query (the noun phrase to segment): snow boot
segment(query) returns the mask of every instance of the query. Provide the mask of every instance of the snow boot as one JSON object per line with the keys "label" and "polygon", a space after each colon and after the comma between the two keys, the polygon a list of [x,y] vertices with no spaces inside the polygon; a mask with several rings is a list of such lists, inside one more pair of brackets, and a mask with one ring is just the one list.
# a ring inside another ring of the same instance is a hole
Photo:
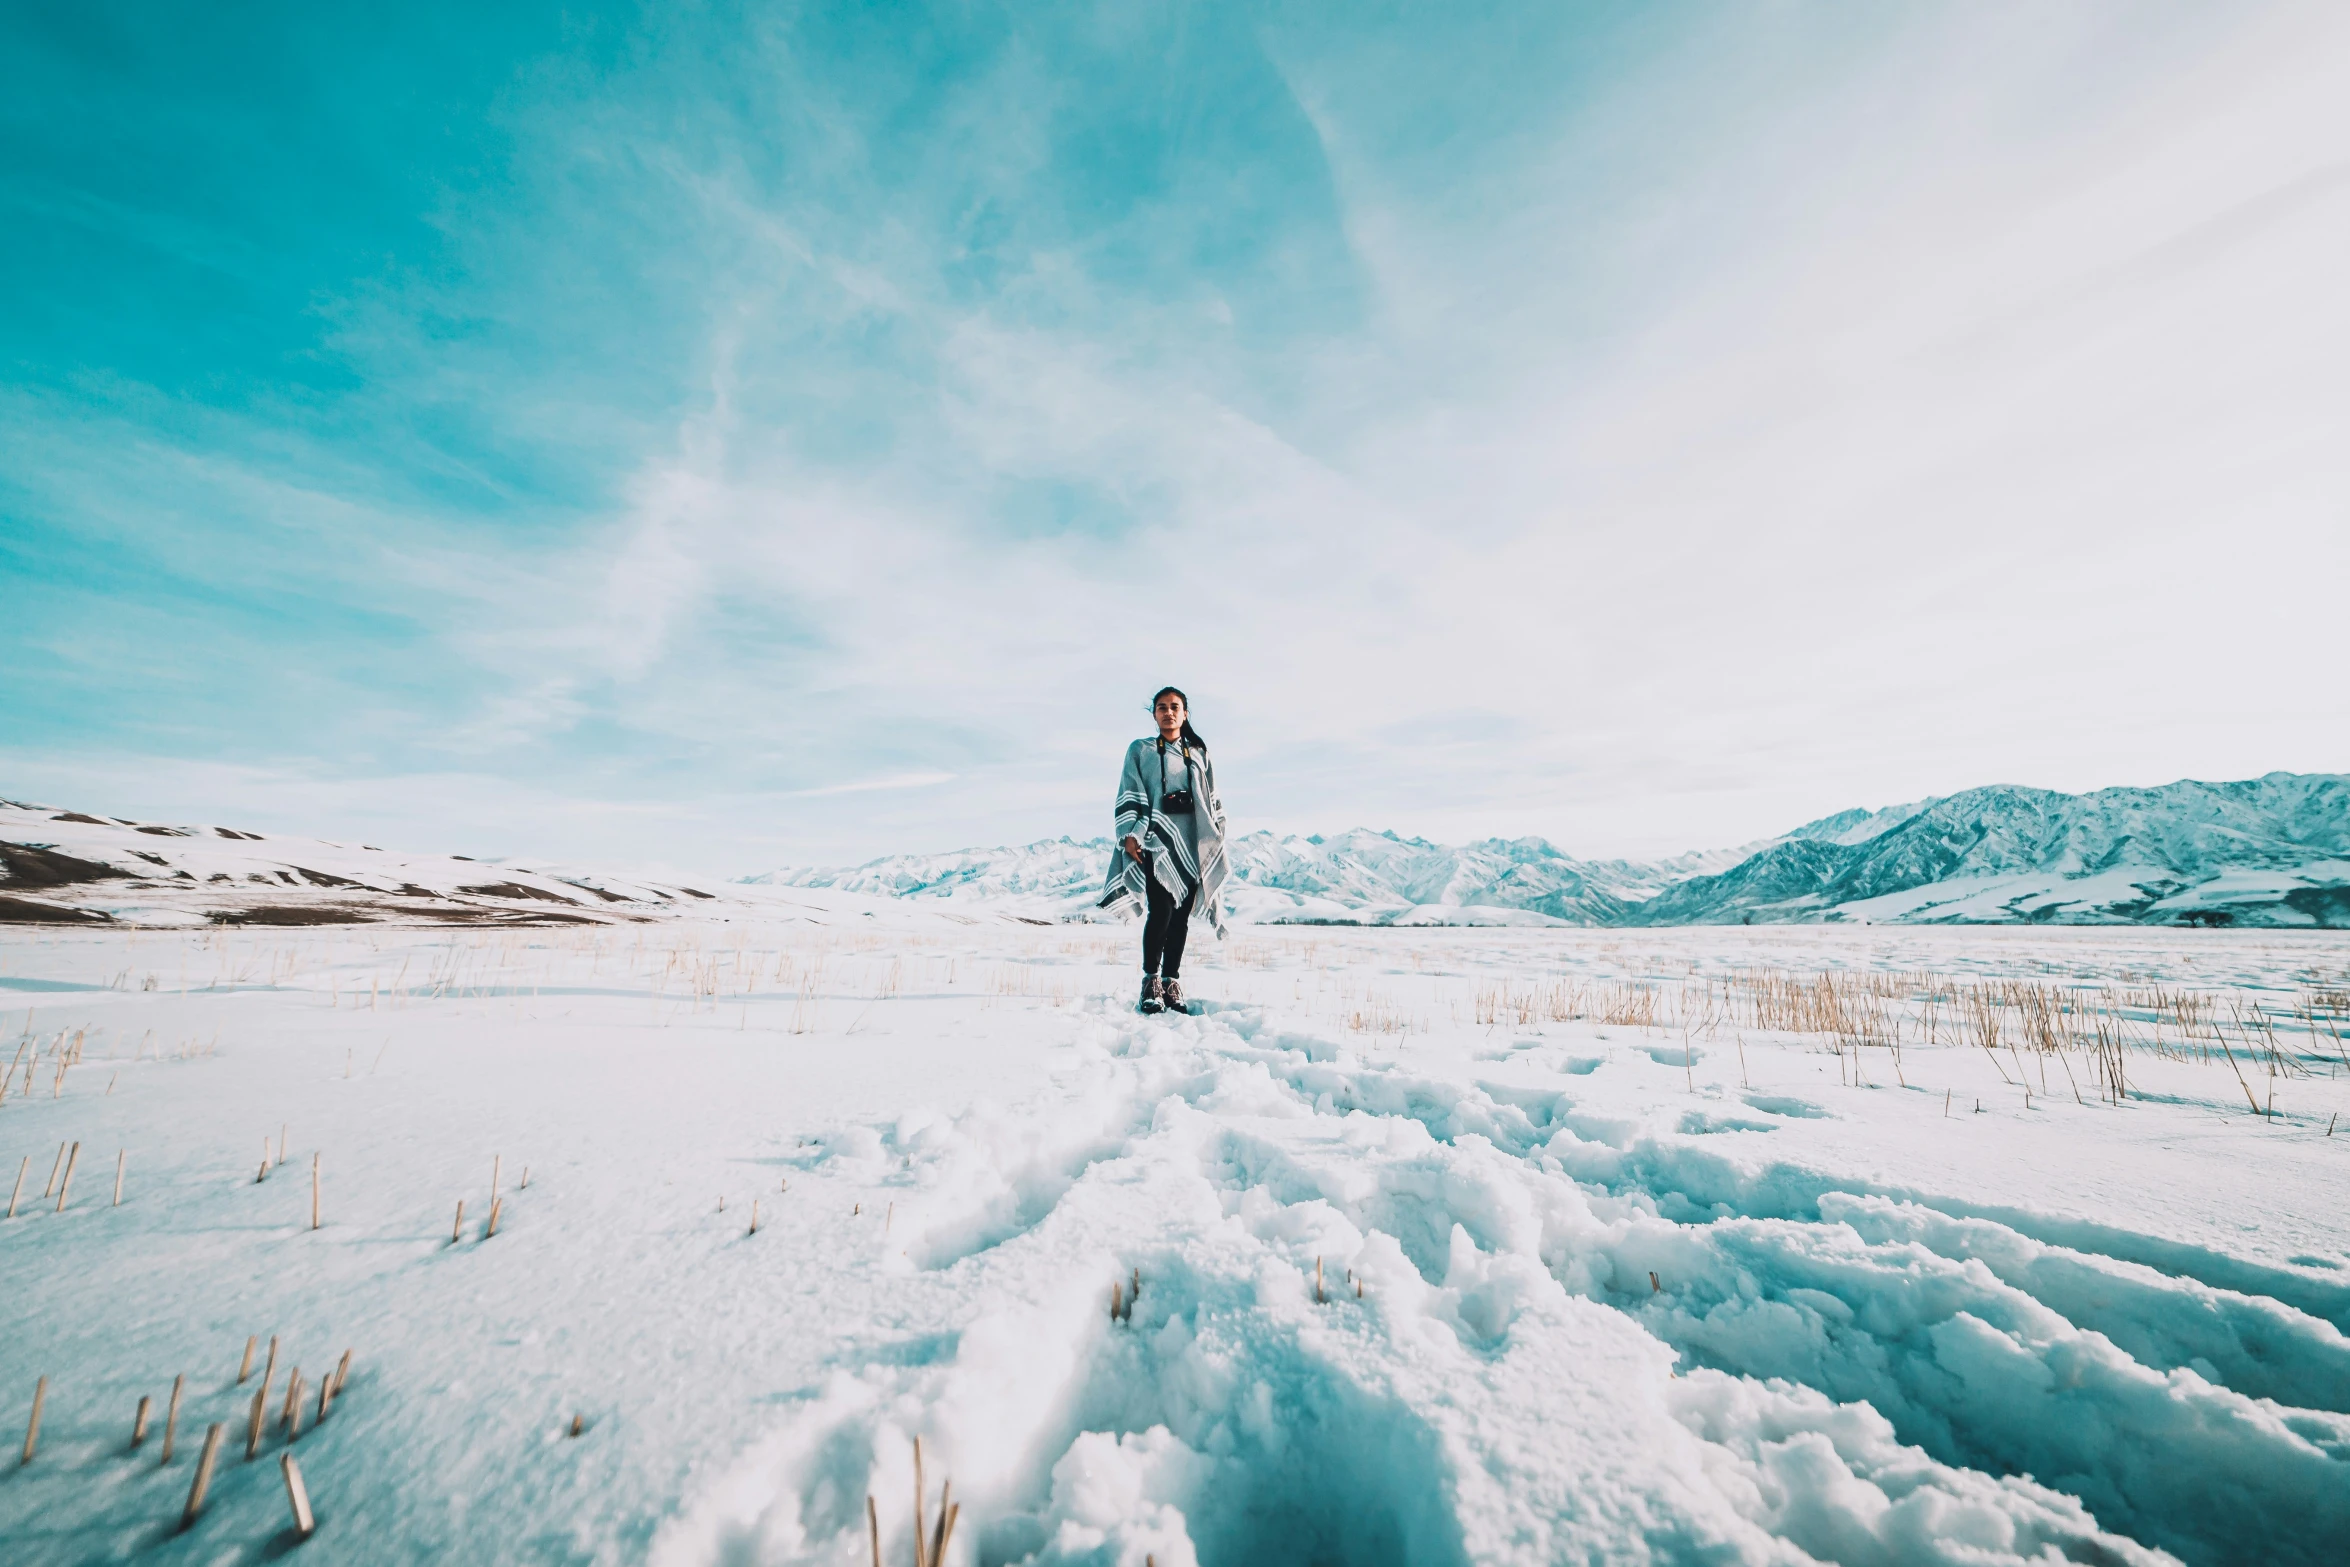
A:
{"label": "snow boot", "polygon": [[1191,1015],[1191,1010],[1185,999],[1182,987],[1179,979],[1169,977],[1162,982],[1162,1001],[1167,1011]]}
{"label": "snow boot", "polygon": [[1162,981],[1154,975],[1144,977],[1137,1011],[1146,1015],[1161,1013],[1164,1009]]}

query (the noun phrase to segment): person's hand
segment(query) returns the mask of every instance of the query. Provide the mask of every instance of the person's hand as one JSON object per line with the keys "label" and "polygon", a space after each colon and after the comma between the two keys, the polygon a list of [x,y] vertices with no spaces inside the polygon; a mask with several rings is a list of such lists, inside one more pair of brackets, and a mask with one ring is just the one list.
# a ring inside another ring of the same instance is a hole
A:
{"label": "person's hand", "polygon": [[1137,838],[1130,835],[1123,840],[1122,846],[1129,857],[1139,863],[1142,857],[1140,845]]}

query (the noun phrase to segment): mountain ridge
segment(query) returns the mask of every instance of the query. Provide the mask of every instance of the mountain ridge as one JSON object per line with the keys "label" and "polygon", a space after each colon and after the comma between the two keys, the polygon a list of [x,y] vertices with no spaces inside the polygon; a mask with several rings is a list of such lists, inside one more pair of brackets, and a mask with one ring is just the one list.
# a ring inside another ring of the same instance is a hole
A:
{"label": "mountain ridge", "polygon": [[[2350,927],[2350,775],[2275,772],[2250,780],[2114,787],[2081,794],[1999,783],[1878,810],[1854,806],[1735,849],[1698,851],[1654,861],[1575,858],[1536,835],[1452,845],[1361,828],[1334,835],[1241,834],[1230,840],[1233,877],[1227,891],[1236,919],[1257,923],[1538,923],[1600,927],[1684,924],[1879,921],[1902,923],[2172,923]],[[1022,902],[1064,918],[1084,918],[1106,867],[1110,840],[1061,837],[1025,845],[883,858],[861,866],[774,871],[746,881],[912,897]]]}
{"label": "mountain ridge", "polygon": [[[2350,775],[2273,773],[2252,780],[2116,787],[2077,795],[2022,785],[1989,785],[1880,810],[1852,807],[1748,844],[1651,860],[1577,859],[1539,836],[1492,837],[1457,846],[1361,827],[1333,835],[1250,832],[1233,838],[1229,909],[1240,923],[1537,925],[1594,928],[1789,922],[2192,924],[2350,929]],[[1091,920],[1112,847],[1107,838],[1061,838],[942,854],[889,856],[854,867],[785,869],[719,884],[514,859],[418,854],[215,827],[143,823],[0,800],[0,923],[244,924],[629,922],[695,913],[725,917],[870,918],[892,907],[950,919]]]}

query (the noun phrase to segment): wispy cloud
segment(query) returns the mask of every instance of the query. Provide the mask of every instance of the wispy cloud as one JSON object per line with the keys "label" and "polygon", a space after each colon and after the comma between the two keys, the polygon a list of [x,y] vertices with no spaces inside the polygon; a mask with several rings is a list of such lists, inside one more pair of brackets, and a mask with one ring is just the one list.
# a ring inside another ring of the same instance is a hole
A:
{"label": "wispy cloud", "polygon": [[[520,850],[773,862],[1099,828],[1118,751],[1159,683],[1189,688],[1244,822],[1551,835],[1587,852],[1735,841],[1820,811],[2004,778],[2069,785],[2345,765],[2329,584],[2350,573],[2342,359],[2350,312],[2328,264],[2350,238],[2350,23],[2324,6],[2162,14],[2091,5],[2066,11],[1672,12],[1601,22],[1553,10],[1440,26],[951,10],[885,37],[847,13],[779,12],[751,27],[654,13],[611,34],[505,40],[452,79],[478,116],[427,196],[390,174],[283,262],[190,305],[161,284],[220,255],[271,256],[287,219],[264,206],[181,207],[59,154],[22,164],[0,199],[64,237],[16,295],[75,307],[75,254],[147,279],[146,336],[224,311],[269,347],[201,379],[130,338],[15,339],[0,474],[8,684],[0,775],[236,780],[300,818],[421,777],[419,835],[506,822]],[[341,154],[441,145],[388,94]],[[226,99],[130,134],[228,139]],[[147,63],[118,59],[105,101],[135,103]],[[319,197],[271,164],[288,209]]]}
{"label": "wispy cloud", "polygon": [[785,791],[778,798],[817,798],[841,795],[928,788],[953,781],[957,775],[944,772],[929,772],[898,775],[808,789]]}

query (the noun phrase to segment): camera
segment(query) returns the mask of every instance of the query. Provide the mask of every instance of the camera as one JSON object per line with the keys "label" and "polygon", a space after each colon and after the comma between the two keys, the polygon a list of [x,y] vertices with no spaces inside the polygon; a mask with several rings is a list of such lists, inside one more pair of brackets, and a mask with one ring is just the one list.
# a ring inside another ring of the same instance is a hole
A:
{"label": "camera", "polygon": [[1163,797],[1160,803],[1160,810],[1169,813],[1191,813],[1195,810],[1193,792],[1188,789],[1168,791]]}

